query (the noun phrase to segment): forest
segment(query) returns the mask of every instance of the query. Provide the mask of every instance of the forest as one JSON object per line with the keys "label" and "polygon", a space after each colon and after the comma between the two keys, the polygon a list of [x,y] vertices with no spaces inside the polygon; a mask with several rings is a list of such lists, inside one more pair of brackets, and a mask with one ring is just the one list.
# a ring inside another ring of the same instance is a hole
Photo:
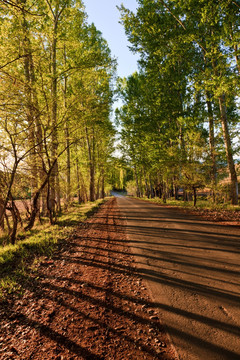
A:
{"label": "forest", "polygon": [[[79,0],[0,0],[0,138],[0,227],[8,233],[9,241],[14,245],[19,227],[29,232],[44,216],[53,225],[63,209],[68,208],[74,199],[80,204],[102,198],[114,188],[123,189],[136,196],[159,197],[165,202],[170,198],[189,200],[193,197],[196,205],[197,193],[203,190],[213,203],[230,202],[234,205],[238,204],[239,141],[240,7],[237,1],[226,0],[218,1],[174,0],[170,1],[140,0],[135,14],[121,4],[119,14],[133,52],[139,54],[139,70],[126,78],[117,78],[117,61],[111,54],[108,44],[94,24],[89,24],[83,2]],[[114,123],[112,105],[118,96],[123,104],[116,109]],[[20,200],[25,207],[24,218],[17,205]]]}
{"label": "forest", "polygon": [[31,0],[22,0],[18,1],[1,1],[0,69],[1,73],[0,106],[0,134],[1,138],[0,153],[0,185],[1,189],[0,208],[0,223],[3,230],[7,225],[12,244],[14,243],[18,226],[23,222],[16,201],[20,199],[24,203],[27,217],[25,231],[33,228],[37,216],[47,216],[52,225],[63,207],[67,208],[73,198],[77,198],[79,203],[99,199],[107,191],[105,178],[110,166],[111,154],[113,150],[115,130],[110,120],[111,107],[113,100],[113,82],[115,74],[116,62],[112,57],[107,43],[93,24],[88,24],[82,1],[60,0],[42,0],[36,2]]}
{"label": "forest", "polygon": [[193,197],[195,205],[198,192],[209,197],[213,203],[229,202],[238,205],[239,143],[239,106],[240,44],[240,6],[238,2],[229,0],[195,1],[197,0],[173,1],[139,0],[136,14],[121,5],[120,9],[122,22],[133,52],[139,54],[139,71],[126,78],[118,80],[118,90],[124,105],[116,111],[117,122],[121,129],[122,151],[125,161],[129,163],[134,175],[128,186],[129,191],[135,195],[152,197],[159,196],[165,201],[169,197],[189,199]]}

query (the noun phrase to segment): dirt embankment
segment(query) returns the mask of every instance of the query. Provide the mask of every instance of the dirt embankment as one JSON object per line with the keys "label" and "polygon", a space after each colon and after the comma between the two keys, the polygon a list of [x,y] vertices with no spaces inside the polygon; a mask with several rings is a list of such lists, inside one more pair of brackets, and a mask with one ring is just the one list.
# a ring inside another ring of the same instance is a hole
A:
{"label": "dirt embankment", "polygon": [[0,306],[1,325],[0,330],[0,359],[28,360],[33,359],[38,360],[103,359],[110,360],[175,359],[174,354],[159,320],[158,314],[141,279],[137,274],[133,259],[126,241],[126,237],[122,226],[123,222],[119,215],[114,198],[100,208],[96,215],[82,226],[78,228],[72,236],[52,259],[44,259],[34,268],[30,271],[29,276],[21,285],[24,289],[23,296],[9,296],[9,300]]}

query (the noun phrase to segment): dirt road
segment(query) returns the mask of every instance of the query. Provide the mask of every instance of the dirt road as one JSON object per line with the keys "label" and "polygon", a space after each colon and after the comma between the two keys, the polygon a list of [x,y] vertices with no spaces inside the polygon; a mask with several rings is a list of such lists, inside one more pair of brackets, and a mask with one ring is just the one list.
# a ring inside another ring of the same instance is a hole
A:
{"label": "dirt road", "polygon": [[133,254],[136,256],[137,265],[140,273],[146,281],[163,320],[167,326],[170,335],[181,360],[240,360],[240,229],[236,228],[223,226],[179,213],[177,210],[164,208],[142,201],[121,197],[116,200],[122,214],[127,217],[127,231]]}
{"label": "dirt road", "polygon": [[158,314],[138,273],[126,239],[124,222],[121,218],[114,199],[102,206],[94,217],[79,226],[61,246],[51,259],[46,258],[40,259],[30,266],[25,278],[19,278],[19,284],[20,294],[8,295],[6,301],[0,304],[0,360],[7,360],[109,360],[172,360],[176,359],[174,351],[158,318]]}

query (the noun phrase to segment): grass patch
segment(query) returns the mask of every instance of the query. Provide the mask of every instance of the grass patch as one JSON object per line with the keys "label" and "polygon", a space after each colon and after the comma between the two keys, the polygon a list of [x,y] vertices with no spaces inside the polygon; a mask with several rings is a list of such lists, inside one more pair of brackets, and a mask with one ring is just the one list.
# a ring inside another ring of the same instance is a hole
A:
{"label": "grass patch", "polygon": [[57,225],[61,227],[64,226],[70,227],[70,228],[78,225],[80,223],[78,222],[83,222],[87,218],[94,214],[94,213],[98,208],[105,200],[100,199],[94,202],[89,202],[85,204],[80,205],[76,203],[74,203],[67,213],[63,213],[58,219],[57,221]]}
{"label": "grass patch", "polygon": [[13,292],[22,290],[21,289],[20,283],[28,278],[29,269],[32,265],[32,270],[35,264],[44,256],[51,257],[54,252],[63,242],[67,241],[68,236],[72,233],[73,229],[87,218],[93,214],[105,200],[100,200],[80,205],[75,203],[59,217],[57,223],[51,226],[45,219],[42,225],[37,224],[33,230],[26,232],[19,232],[15,245],[0,246],[0,299],[4,299],[8,295]]}
{"label": "grass patch", "polygon": [[158,204],[162,205],[166,205],[170,206],[187,208],[198,209],[222,210],[236,211],[240,211],[240,206],[238,205],[232,205],[229,203],[214,204],[213,202],[207,199],[201,200],[203,199],[199,199],[195,207],[193,201],[190,201],[186,202],[182,200],[177,200],[173,198],[169,198],[165,204],[162,199],[158,198],[148,199],[147,197],[143,197],[141,198],[136,198],[139,199],[145,200],[147,201]]}

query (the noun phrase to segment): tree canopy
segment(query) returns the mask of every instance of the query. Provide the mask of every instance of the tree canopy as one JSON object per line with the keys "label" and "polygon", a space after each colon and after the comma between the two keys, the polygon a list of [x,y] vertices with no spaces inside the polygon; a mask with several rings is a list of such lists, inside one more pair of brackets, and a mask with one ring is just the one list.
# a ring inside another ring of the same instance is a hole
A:
{"label": "tree canopy", "polygon": [[237,162],[239,155],[239,66],[239,5],[233,1],[166,1],[140,0],[135,14],[122,5],[119,9],[127,37],[131,44],[131,50],[140,55],[139,72],[119,81],[119,92],[123,101],[123,106],[117,110],[118,123],[121,127],[123,150],[135,175],[135,193],[150,196],[177,196],[180,188],[183,192],[185,199],[190,191],[195,197],[197,189],[207,187],[212,194],[214,202],[223,171],[230,175],[230,183],[229,194],[232,204],[238,204]]}
{"label": "tree canopy", "polygon": [[28,221],[26,229],[32,229],[37,215],[48,215],[52,224],[63,206],[67,207],[74,197],[78,197],[78,201],[94,200],[105,194],[105,186],[108,186],[107,174],[113,148],[115,131],[110,119],[113,91],[113,82],[116,66],[107,43],[93,23],[89,25],[82,1],[62,0],[43,0],[37,1],[26,0],[19,2],[2,1],[0,21],[0,77],[1,81],[0,100],[0,127],[1,144],[0,155],[1,171],[0,175],[1,197],[0,221],[3,228],[5,218],[8,223],[8,212],[11,212],[14,225],[9,224],[12,242],[14,242],[20,215],[14,201],[19,198],[25,199],[29,197],[31,201],[28,211]]}
{"label": "tree canopy", "polygon": [[[8,1],[2,0],[0,6],[0,190],[0,224],[3,229],[7,225],[11,240],[15,242],[18,227],[22,220],[15,199],[22,199],[26,207],[25,231],[31,229],[38,217],[48,216],[51,224],[55,222],[63,207],[67,208],[76,197],[79,202],[93,201],[104,196],[112,188],[118,189],[127,187],[138,196],[160,197],[165,201],[170,197],[189,199],[193,196],[196,204],[197,191],[207,188],[214,202],[220,198],[238,204],[239,118],[239,97],[240,53],[239,47],[240,7],[236,1],[226,0],[217,1],[175,0],[139,0],[135,14],[123,6],[119,7],[121,20],[133,52],[140,54],[139,71],[116,81],[116,61],[112,56],[108,44],[94,24],[89,24],[82,0],[34,0]],[[116,111],[116,122],[120,137],[120,146],[116,143],[116,128],[111,119],[112,107],[116,92],[123,103]],[[116,146],[121,150],[121,157],[113,156]],[[222,179],[228,176],[230,181],[223,185]]]}

